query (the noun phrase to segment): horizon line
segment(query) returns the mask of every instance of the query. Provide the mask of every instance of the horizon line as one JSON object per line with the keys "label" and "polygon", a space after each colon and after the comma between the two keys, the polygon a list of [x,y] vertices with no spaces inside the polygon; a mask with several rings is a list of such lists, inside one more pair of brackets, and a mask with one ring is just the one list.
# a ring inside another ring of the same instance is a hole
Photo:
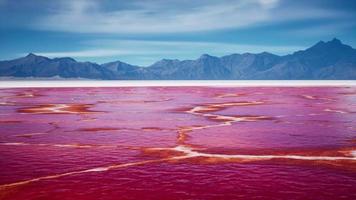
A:
{"label": "horizon line", "polygon": [[356,86],[356,81],[352,80],[256,80],[186,80],[117,80],[72,80],[74,79],[66,80],[49,80],[11,80],[1,81],[0,89],[15,88],[61,88],[84,87],[177,87],[175,86],[184,87],[258,87],[262,86],[265,87],[335,87],[339,87]]}

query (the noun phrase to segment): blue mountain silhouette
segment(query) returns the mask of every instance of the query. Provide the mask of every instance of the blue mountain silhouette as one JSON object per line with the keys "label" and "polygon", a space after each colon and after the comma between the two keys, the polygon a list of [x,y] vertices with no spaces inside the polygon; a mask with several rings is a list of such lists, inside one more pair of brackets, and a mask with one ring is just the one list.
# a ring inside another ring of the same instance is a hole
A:
{"label": "blue mountain silhouette", "polygon": [[0,61],[0,76],[9,77],[33,77],[37,78],[50,77],[75,78],[101,79],[108,80],[327,80],[332,79],[347,80],[356,80],[356,50],[336,39],[327,42],[321,41],[310,48],[296,52],[292,54],[284,56],[279,56],[266,52],[255,54],[250,53],[238,54],[234,54],[221,57],[217,57],[205,54],[195,60],[176,60],[164,59],[157,62],[150,66],[146,67],[135,66],[119,61],[107,63],[101,65],[89,62],[78,62],[71,58],[56,58],[52,59],[30,53],[26,57],[5,61]]}

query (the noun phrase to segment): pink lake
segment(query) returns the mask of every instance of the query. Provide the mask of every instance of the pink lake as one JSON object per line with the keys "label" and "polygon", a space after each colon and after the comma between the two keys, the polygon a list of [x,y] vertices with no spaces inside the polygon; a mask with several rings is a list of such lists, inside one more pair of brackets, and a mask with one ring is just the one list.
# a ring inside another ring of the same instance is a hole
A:
{"label": "pink lake", "polygon": [[215,199],[356,199],[356,87],[117,87],[97,88],[50,88],[0,89],[0,199],[94,199],[140,199],[144,200]]}

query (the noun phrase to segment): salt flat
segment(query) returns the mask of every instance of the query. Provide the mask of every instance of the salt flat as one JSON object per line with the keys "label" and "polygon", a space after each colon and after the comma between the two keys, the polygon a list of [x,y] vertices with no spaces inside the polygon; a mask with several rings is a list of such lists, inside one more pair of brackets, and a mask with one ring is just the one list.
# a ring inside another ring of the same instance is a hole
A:
{"label": "salt flat", "polygon": [[135,87],[158,86],[211,86],[238,87],[268,86],[278,86],[282,87],[299,86],[307,87],[308,86],[356,86],[356,80],[266,80],[256,81],[240,80],[236,81],[232,80],[171,80],[158,81],[150,80],[149,81],[143,80],[124,80],[120,81],[96,80],[14,80],[12,81],[0,81],[0,88],[21,88],[44,87]]}

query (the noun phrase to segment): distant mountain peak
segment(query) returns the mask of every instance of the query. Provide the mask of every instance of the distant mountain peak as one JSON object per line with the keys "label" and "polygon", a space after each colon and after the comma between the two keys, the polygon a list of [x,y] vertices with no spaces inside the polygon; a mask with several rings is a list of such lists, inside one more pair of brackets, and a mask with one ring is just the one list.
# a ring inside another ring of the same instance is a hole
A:
{"label": "distant mountain peak", "polygon": [[339,39],[335,38],[331,39],[333,40],[328,41],[324,42],[326,41],[322,41],[322,40],[315,44],[314,46],[321,46],[333,44],[334,45],[343,45],[343,44]]}
{"label": "distant mountain peak", "polygon": [[259,55],[266,56],[277,56],[274,54],[270,53],[266,51],[259,53]]}
{"label": "distant mountain peak", "polygon": [[332,39],[334,40],[329,41],[329,43],[338,44],[343,44],[339,39],[335,38]]}
{"label": "distant mountain peak", "polygon": [[[319,52],[321,51],[325,52],[330,51],[344,51],[344,50],[348,51],[352,50],[352,47],[349,46],[342,43],[339,39],[335,38],[334,38],[331,40],[326,42],[322,41],[320,41],[311,47],[305,50],[306,51],[311,52],[309,51],[315,52],[315,51]],[[302,52],[304,51],[300,51],[298,52]]]}
{"label": "distant mountain peak", "polygon": [[19,59],[23,59],[27,61],[28,62],[36,62],[44,60],[51,60],[48,58],[43,56],[37,55],[33,53],[30,53],[26,56]]}
{"label": "distant mountain peak", "polygon": [[214,57],[215,56],[212,56],[208,54],[203,54],[198,58],[203,59]]}
{"label": "distant mountain peak", "polygon": [[30,53],[25,57],[36,57],[38,56],[33,53]]}
{"label": "distant mountain peak", "polygon": [[161,60],[157,62],[175,62],[180,60],[177,59],[161,59]]}
{"label": "distant mountain peak", "polygon": [[325,42],[321,40],[321,41],[318,42],[314,45],[312,47],[316,46],[320,46],[325,44]]}
{"label": "distant mountain peak", "polygon": [[232,53],[234,54],[226,55],[227,56],[241,56],[241,54],[237,53]]}
{"label": "distant mountain peak", "polygon": [[106,63],[104,64],[128,64],[126,63],[125,63],[119,60],[115,60],[117,61],[114,61]]}
{"label": "distant mountain peak", "polygon": [[162,59],[158,61],[153,64],[153,65],[160,64],[166,64],[175,62],[179,62],[179,60],[177,59]]}
{"label": "distant mountain peak", "polygon": [[52,60],[56,61],[69,62],[76,62],[76,60],[70,57],[63,57],[59,58],[55,58]]}

